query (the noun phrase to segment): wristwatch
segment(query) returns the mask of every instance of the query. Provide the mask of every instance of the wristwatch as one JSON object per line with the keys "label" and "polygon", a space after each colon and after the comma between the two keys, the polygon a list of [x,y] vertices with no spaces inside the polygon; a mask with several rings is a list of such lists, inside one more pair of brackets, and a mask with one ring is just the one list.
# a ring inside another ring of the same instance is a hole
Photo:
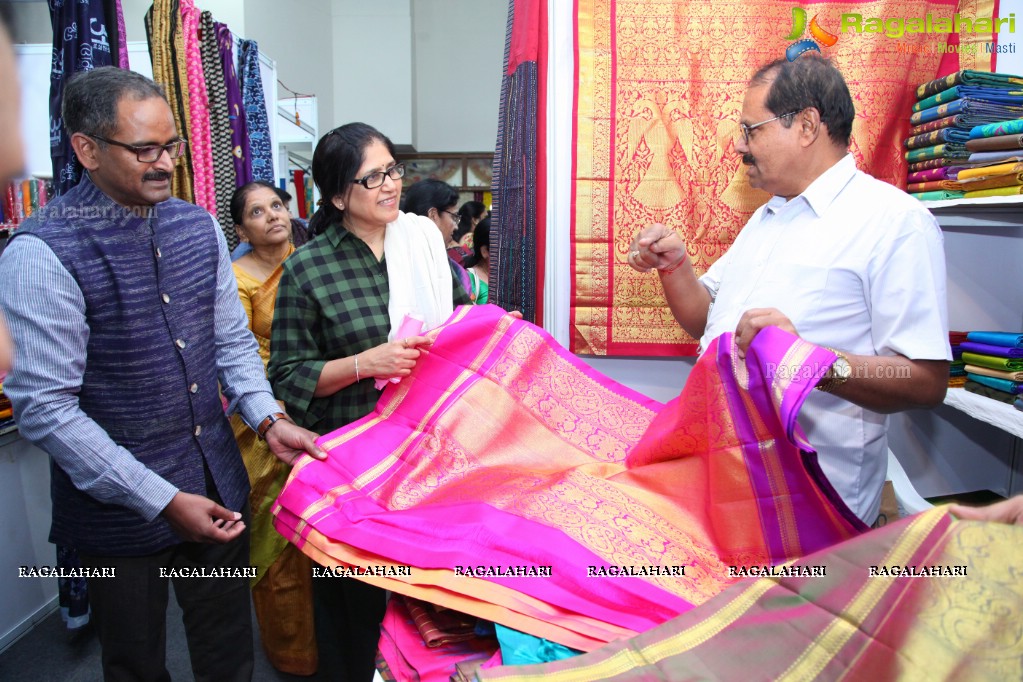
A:
{"label": "wristwatch", "polygon": [[837,356],[835,361],[815,387],[821,391],[830,393],[845,383],[852,376],[852,367],[846,355],[840,351],[829,347],[824,347]]}
{"label": "wristwatch", "polygon": [[261,421],[257,428],[257,435],[261,440],[265,440],[265,435],[278,421],[283,420],[291,421],[289,417],[283,412],[280,412],[269,415]]}

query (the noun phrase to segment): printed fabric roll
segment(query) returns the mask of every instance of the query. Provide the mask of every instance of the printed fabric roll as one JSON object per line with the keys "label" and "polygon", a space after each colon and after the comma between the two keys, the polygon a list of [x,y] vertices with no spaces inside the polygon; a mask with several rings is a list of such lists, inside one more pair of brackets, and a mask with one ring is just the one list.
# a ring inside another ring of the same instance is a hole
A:
{"label": "printed fabric roll", "polygon": [[919,183],[943,180],[957,180],[958,168],[954,167],[947,167],[943,168],[937,168],[924,170],[910,173],[907,177],[907,182],[912,183]]}
{"label": "printed fabric roll", "polygon": [[949,127],[936,130],[907,138],[904,143],[907,149],[913,149],[935,145],[947,142],[958,142],[963,143],[967,142],[969,135],[969,131],[965,129],[953,127]]}
{"label": "printed fabric roll", "polygon": [[966,123],[967,116],[961,114],[957,114],[930,121],[914,126],[910,129],[909,136],[913,137],[945,128],[956,127],[968,131],[973,127]]}
{"label": "printed fabric roll", "polygon": [[961,182],[971,179],[987,179],[995,177],[1015,174],[1023,172],[1023,163],[1017,162],[1010,162],[1006,163],[974,168],[965,168],[959,171],[956,179]]}
{"label": "printed fabric roll", "polygon": [[1023,86],[1023,77],[1017,75],[973,70],[963,70],[938,78],[918,86],[915,94],[919,100],[933,95],[943,90],[962,84],[968,85],[1000,87]]}
{"label": "printed fabric roll", "polygon": [[240,75],[246,125],[249,141],[249,149],[253,180],[262,180],[274,184],[275,176],[267,111],[259,62],[259,49],[255,40],[242,40],[240,46]]}
{"label": "printed fabric roll", "polygon": [[960,158],[967,158],[969,154],[963,143],[948,142],[943,144],[917,149],[908,150],[905,154],[905,158],[910,162],[914,162],[923,161],[936,158],[945,158],[949,159]]}
{"label": "printed fabric roll", "polygon": [[1018,118],[974,127],[970,132],[970,139],[975,139],[1019,134],[1023,133],[1023,118]]}
{"label": "printed fabric roll", "polygon": [[946,190],[956,192],[963,191],[963,185],[957,182],[948,180],[938,180],[926,182],[908,184],[906,191],[910,193],[922,193],[932,191]]}
{"label": "printed fabric roll", "polygon": [[1018,185],[1023,185],[1023,173],[1016,173],[986,179],[960,183],[964,191],[969,192],[999,188],[1006,188]]}

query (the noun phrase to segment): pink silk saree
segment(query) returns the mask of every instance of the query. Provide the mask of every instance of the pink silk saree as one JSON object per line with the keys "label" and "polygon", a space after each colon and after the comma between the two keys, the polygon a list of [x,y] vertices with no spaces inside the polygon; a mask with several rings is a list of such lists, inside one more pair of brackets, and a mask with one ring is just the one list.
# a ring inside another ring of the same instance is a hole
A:
{"label": "pink silk saree", "polygon": [[[557,345],[544,331],[493,306],[457,308],[411,376],[385,390],[374,413],[319,440],[331,456],[322,462],[306,458],[296,465],[274,509],[276,529],[322,566],[372,566],[375,573],[360,578],[397,592],[487,619],[584,651],[647,630],[711,599],[737,579],[729,576],[729,566],[779,565],[851,537],[864,529],[826,482],[795,420],[802,401],[834,360],[832,353],[774,328],[762,331],[742,362],[728,333],[714,341],[691,373],[681,397],[663,405],[607,379]],[[547,570],[543,577],[478,575],[477,566],[490,574],[516,568]],[[684,567],[682,574],[652,575],[652,567]],[[411,567],[406,576],[383,568]]]}

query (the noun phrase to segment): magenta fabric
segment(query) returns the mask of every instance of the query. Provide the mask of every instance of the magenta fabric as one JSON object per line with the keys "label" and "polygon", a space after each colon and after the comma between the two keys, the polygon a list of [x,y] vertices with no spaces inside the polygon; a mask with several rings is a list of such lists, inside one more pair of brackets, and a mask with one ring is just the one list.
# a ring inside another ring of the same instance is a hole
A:
{"label": "magenta fabric", "polygon": [[931,169],[909,173],[907,177],[907,183],[911,184],[915,183],[949,179],[954,180],[961,167],[945,167]]}
{"label": "magenta fabric", "polygon": [[381,626],[379,650],[396,680],[419,680],[423,682],[447,682],[455,672],[456,664],[474,659],[489,660],[499,650],[496,638],[475,638],[468,641],[444,644],[437,647],[427,647],[420,634],[401,596],[396,594],[389,600]]}
{"label": "magenta fabric", "polygon": [[[621,629],[640,633],[724,589],[727,564],[782,563],[865,531],[827,483],[795,419],[802,402],[834,360],[834,354],[772,327],[761,332],[741,361],[729,333],[714,340],[691,374],[681,397],[664,406],[606,378],[556,344],[545,332],[492,306],[459,307],[408,379],[386,388],[374,413],[319,440],[331,456],[325,461],[301,460],[274,507],[276,528],[318,562],[345,561],[335,542],[393,562],[442,573],[460,565],[555,566],[552,576],[539,579],[497,576],[482,579],[504,589],[485,596],[500,608],[514,611],[520,604],[507,601],[508,590],[550,606],[566,628],[587,619],[612,626],[605,632],[589,631],[584,623],[574,632],[597,640]],[[691,572],[670,581],[633,576],[589,577],[587,568],[623,565],[687,565]],[[416,574],[408,583],[387,584],[392,591],[436,585],[432,595],[407,593],[478,616],[489,612],[443,602],[459,583]],[[579,649],[587,646],[532,632]],[[502,624],[524,630],[514,618]]]}

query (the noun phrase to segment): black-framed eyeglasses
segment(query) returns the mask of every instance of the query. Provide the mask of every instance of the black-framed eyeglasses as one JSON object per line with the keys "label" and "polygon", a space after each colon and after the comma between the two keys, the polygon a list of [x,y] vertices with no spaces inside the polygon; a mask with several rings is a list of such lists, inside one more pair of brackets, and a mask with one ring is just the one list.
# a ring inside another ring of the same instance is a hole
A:
{"label": "black-framed eyeglasses", "polygon": [[450,211],[444,210],[443,212],[447,214],[452,217],[452,218],[457,225],[460,221],[460,217],[458,213]]}
{"label": "black-framed eyeglasses", "polygon": [[395,181],[399,180],[405,175],[405,168],[404,163],[399,163],[390,167],[383,171],[375,171],[355,180],[351,181],[356,184],[360,184],[367,189],[373,189],[382,185],[386,176]]}
{"label": "black-framed eyeglasses", "polygon": [[142,163],[152,163],[157,161],[165,150],[171,160],[175,160],[184,154],[187,143],[185,139],[179,139],[163,145],[133,145],[102,137],[95,134],[85,133],[90,137],[100,141],[127,149],[135,153],[138,161]]}
{"label": "black-framed eyeglasses", "polygon": [[762,126],[774,121],[790,117],[799,113],[803,110],[796,110],[750,125],[739,123],[740,130],[743,136],[744,141],[748,146],[750,133],[754,130]]}

